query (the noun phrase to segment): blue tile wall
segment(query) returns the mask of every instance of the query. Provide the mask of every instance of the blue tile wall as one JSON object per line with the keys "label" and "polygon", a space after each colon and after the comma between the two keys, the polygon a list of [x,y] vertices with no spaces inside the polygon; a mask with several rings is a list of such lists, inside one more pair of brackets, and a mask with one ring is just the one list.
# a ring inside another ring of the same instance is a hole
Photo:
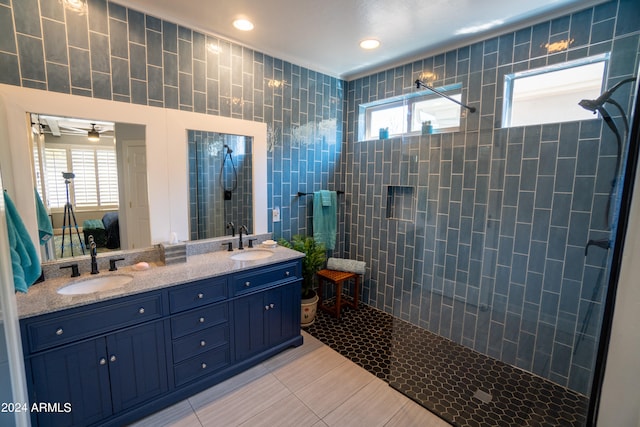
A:
{"label": "blue tile wall", "polygon": [[88,0],[88,12],[82,15],[64,8],[59,0],[0,1],[0,83],[123,102],[190,111],[267,123],[269,129],[268,184],[269,207],[281,207],[281,222],[271,225],[275,236],[289,238],[295,233],[311,234],[311,198],[296,198],[296,193],[338,188],[340,180],[345,98],[344,81],[284,61],[210,35],[201,33],[106,0]]}
{"label": "blue tile wall", "polygon": [[[606,287],[608,254],[604,249],[592,247],[585,258],[585,246],[589,239],[608,237],[606,206],[615,166],[615,137],[600,120],[500,129],[504,75],[608,51],[612,52],[606,87],[638,72],[640,21],[628,18],[640,15],[640,2],[619,0],[556,19],[349,82],[345,160],[345,176],[348,204],[346,219],[346,256],[367,261],[370,271],[363,290],[365,302],[478,351],[533,372],[584,394],[589,392]],[[463,101],[479,110],[474,114],[463,114],[461,133],[417,136],[377,141],[357,141],[360,104],[414,92],[414,82],[423,71],[437,74],[434,86],[462,83]],[[399,185],[415,187],[415,221],[389,219],[382,204],[389,188]],[[548,55],[544,45],[564,39],[574,40],[567,51]],[[628,112],[632,102],[630,90],[622,90],[616,98]]]}

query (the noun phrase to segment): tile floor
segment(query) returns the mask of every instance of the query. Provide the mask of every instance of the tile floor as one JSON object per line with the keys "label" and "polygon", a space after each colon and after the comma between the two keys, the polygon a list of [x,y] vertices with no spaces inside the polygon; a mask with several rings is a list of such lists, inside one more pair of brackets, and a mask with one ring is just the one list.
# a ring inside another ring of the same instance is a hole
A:
{"label": "tile floor", "polygon": [[297,348],[288,349],[257,366],[175,405],[132,424],[137,427],[180,426],[214,426],[218,427],[235,426],[311,426],[315,427],[332,426],[348,427],[353,426],[398,426],[449,427],[447,423],[389,386],[382,380],[325,345],[304,331],[304,344]]}

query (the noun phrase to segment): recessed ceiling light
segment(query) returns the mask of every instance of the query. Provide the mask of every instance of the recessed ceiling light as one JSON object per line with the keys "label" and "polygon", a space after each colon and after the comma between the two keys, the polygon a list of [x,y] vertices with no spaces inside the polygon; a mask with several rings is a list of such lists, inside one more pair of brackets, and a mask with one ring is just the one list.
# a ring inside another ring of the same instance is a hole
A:
{"label": "recessed ceiling light", "polygon": [[242,31],[249,31],[253,29],[254,27],[253,23],[246,19],[238,19],[233,22],[234,27]]}
{"label": "recessed ceiling light", "polygon": [[378,40],[374,39],[366,39],[360,42],[360,47],[364,49],[374,49],[380,46],[380,42]]}

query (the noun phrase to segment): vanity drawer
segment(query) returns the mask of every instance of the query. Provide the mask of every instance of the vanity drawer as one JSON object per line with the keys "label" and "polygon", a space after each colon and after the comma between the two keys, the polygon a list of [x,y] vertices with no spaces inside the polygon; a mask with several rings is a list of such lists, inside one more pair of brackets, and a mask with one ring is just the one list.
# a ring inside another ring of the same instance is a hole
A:
{"label": "vanity drawer", "polygon": [[104,306],[72,311],[68,314],[57,313],[42,320],[28,321],[26,327],[30,352],[35,352],[88,337],[93,336],[162,317],[162,295],[158,293],[148,296],[132,298],[128,298],[121,302],[110,302]]}
{"label": "vanity drawer", "polygon": [[201,280],[188,285],[184,285],[175,290],[171,290],[169,294],[170,312],[174,313],[186,310],[226,299],[228,295],[227,282],[226,276]]}
{"label": "vanity drawer", "polygon": [[176,338],[198,331],[223,323],[228,322],[229,318],[228,302],[221,303],[195,309],[184,314],[176,315],[171,318],[171,322],[172,338]]}
{"label": "vanity drawer", "polygon": [[178,364],[174,365],[175,385],[179,386],[205,375],[209,375],[218,371],[230,364],[230,355],[229,346],[225,345],[187,360]]}
{"label": "vanity drawer", "polygon": [[211,350],[221,346],[229,346],[229,325],[225,323],[186,336],[173,341],[173,354],[174,362],[180,362],[194,356]]}
{"label": "vanity drawer", "polygon": [[271,268],[263,268],[259,270],[251,272],[236,274],[233,279],[233,285],[234,295],[241,295],[277,283],[287,280],[294,280],[298,278],[299,274],[298,267],[299,263],[293,262],[275,266]]}

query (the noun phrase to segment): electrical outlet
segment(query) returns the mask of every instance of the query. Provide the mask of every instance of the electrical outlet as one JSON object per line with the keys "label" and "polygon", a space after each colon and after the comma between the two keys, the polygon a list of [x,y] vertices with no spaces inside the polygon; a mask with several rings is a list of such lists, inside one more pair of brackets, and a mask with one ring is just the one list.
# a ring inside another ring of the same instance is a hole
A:
{"label": "electrical outlet", "polygon": [[274,207],[272,211],[272,214],[273,222],[280,222],[280,208],[278,207]]}

